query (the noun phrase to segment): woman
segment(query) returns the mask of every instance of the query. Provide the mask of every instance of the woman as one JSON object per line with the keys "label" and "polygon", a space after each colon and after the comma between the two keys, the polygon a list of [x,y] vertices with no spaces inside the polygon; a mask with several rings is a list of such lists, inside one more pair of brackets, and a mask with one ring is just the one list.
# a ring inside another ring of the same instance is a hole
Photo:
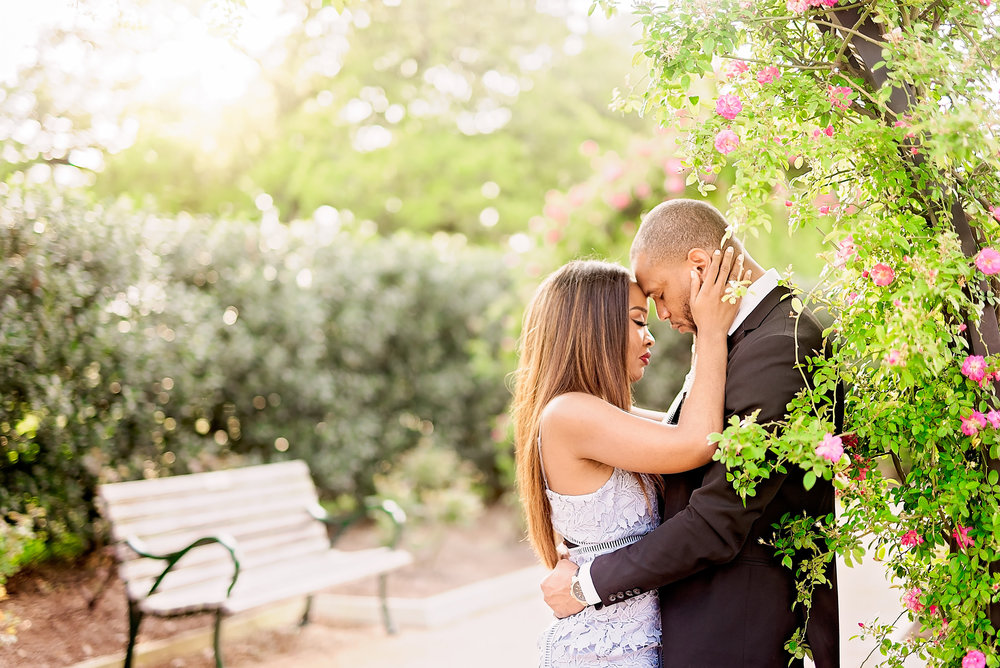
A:
{"label": "woman", "polygon": [[[715,448],[706,437],[722,428],[727,335],[738,305],[721,301],[728,282],[742,277],[742,258],[734,263],[732,251],[716,255],[702,277],[692,271],[691,308],[698,330],[693,380],[679,425],[663,424],[664,414],[632,407],[630,384],[642,378],[654,341],[647,327],[647,299],[622,266],[596,261],[573,261],[548,277],[537,290],[524,316],[514,407],[518,486],[533,548],[550,569],[558,560],[556,533],[574,546],[569,552],[576,563],[585,563],[601,553],[629,543],[659,525],[656,493],[663,480],[654,474],[683,472],[709,463]],[[657,667],[660,631],[657,593],[648,592],[599,610],[590,606],[577,615],[555,621],[539,640],[542,666],[609,665]]]}

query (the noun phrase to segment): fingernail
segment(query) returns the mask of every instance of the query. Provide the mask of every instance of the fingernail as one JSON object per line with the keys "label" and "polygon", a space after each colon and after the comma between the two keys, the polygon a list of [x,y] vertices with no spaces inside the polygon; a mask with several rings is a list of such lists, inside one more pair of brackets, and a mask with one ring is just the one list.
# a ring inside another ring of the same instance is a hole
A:
{"label": "fingernail", "polygon": [[715,250],[714,253],[716,255],[718,255],[722,252],[719,250]]}

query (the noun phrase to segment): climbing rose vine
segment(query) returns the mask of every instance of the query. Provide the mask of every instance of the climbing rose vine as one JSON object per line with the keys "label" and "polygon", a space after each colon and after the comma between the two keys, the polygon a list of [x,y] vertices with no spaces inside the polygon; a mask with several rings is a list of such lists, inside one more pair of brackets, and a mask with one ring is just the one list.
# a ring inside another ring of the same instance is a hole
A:
{"label": "climbing rose vine", "polygon": [[[911,656],[933,666],[1000,666],[1000,653],[991,618],[1000,623],[1000,578],[989,566],[1000,559],[1000,415],[997,396],[1000,367],[997,290],[1000,273],[1000,125],[995,72],[1000,71],[1000,16],[990,0],[693,0],[689,2],[635,3],[630,9],[644,34],[636,45],[650,75],[642,87],[618,92],[618,108],[642,111],[687,139],[677,143],[688,181],[704,193],[714,188],[705,179],[731,170],[726,213],[734,234],[744,238],[786,222],[790,232],[822,230],[828,243],[819,284],[791,302],[796,311],[808,304],[825,323],[831,356],[806,361],[814,386],[791,402],[779,429],[735,417],[718,438],[717,458],[729,466],[735,490],[749,496],[761,479],[791,465],[804,468],[807,487],[821,478],[832,481],[839,496],[839,518],[785,517],[772,545],[801,582],[798,605],[809,607],[811,582],[822,581],[822,565],[839,555],[849,567],[869,552],[877,555],[900,592],[901,609],[921,630],[901,640],[892,620],[857,620],[861,636],[877,638],[882,665],[898,666]],[[828,396],[841,385],[845,390],[845,426],[838,431]],[[785,644],[791,658],[810,653],[801,628]],[[618,3],[602,0],[594,5],[612,13]]]}

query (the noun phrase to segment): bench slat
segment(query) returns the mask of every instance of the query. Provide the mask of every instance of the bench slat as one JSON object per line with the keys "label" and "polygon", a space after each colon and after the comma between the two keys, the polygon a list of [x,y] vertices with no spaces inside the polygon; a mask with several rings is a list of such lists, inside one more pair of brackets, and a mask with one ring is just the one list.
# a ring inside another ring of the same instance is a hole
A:
{"label": "bench slat", "polygon": [[225,600],[225,590],[228,586],[228,580],[220,580],[155,594],[141,602],[140,607],[146,613],[163,616],[169,616],[191,611],[222,608],[229,615],[279,600],[312,593],[335,585],[394,570],[412,562],[412,557],[405,551],[382,548],[373,548],[348,552],[333,551],[323,556],[249,570],[241,575],[231,597]]}
{"label": "bench slat", "polygon": [[313,482],[307,478],[293,479],[282,479],[279,483],[261,487],[249,486],[199,492],[185,492],[181,494],[151,499],[137,498],[105,504],[106,517],[117,524],[124,525],[139,521],[172,515],[181,519],[199,514],[215,506],[253,507],[263,505],[287,506],[310,503],[316,498]]}
{"label": "bench slat", "polygon": [[[233,569],[232,559],[227,551],[217,544],[210,544],[193,550],[178,562],[161,585],[160,589],[168,589],[182,579],[189,581],[231,576]],[[283,559],[297,559],[329,552],[329,542],[323,537],[304,535],[300,538],[275,547],[271,540],[240,544],[239,556],[241,568],[246,569]],[[134,583],[139,591],[147,592],[154,579],[161,574],[166,566],[164,560],[138,559],[121,565],[120,572],[122,579],[129,583]]]}
{"label": "bench slat", "polygon": [[[227,527],[240,527],[256,521],[267,521],[277,530],[284,524],[294,526],[301,522],[303,518],[315,521],[308,513],[307,509],[315,500],[282,501],[270,504],[264,499],[257,502],[241,506],[219,505],[207,507],[201,512],[187,516],[163,516],[120,523],[114,523],[112,534],[117,539],[124,539],[130,536],[137,536],[143,538],[174,533],[192,533],[203,534],[210,528],[221,530]],[[206,506],[211,500],[205,500]]]}
{"label": "bench slat", "polygon": [[162,478],[106,484],[100,486],[100,494],[109,504],[113,505],[131,499],[153,499],[158,497],[203,492],[240,486],[258,488],[284,478],[299,478],[310,475],[307,465],[301,460],[288,461],[201,473],[173,476]]}

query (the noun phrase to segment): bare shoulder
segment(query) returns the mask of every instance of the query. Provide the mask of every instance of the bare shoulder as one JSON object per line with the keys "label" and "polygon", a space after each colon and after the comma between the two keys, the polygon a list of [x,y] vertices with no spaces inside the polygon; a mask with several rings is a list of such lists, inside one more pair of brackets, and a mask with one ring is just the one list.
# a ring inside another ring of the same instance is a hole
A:
{"label": "bare shoulder", "polygon": [[556,432],[578,431],[582,429],[586,429],[596,421],[606,419],[609,412],[618,411],[615,407],[598,397],[584,392],[569,392],[560,395],[551,400],[542,411],[541,419],[542,427],[547,433]]}

